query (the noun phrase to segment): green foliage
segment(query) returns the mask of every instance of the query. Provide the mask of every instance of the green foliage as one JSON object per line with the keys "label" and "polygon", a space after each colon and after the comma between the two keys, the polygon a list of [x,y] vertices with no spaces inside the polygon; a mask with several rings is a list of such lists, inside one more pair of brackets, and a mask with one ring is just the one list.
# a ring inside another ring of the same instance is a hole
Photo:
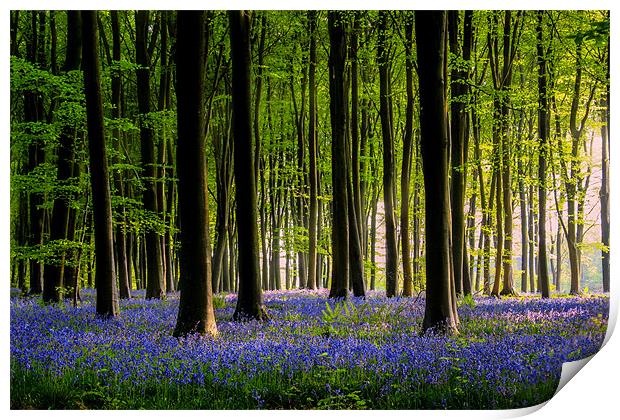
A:
{"label": "green foliage", "polygon": [[325,303],[326,308],[322,312],[322,321],[327,324],[332,324],[337,322],[341,322],[350,317],[352,313],[356,313],[356,309],[355,305],[345,300],[346,301],[336,301],[333,307],[333,309],[329,302]]}
{"label": "green foliage", "polygon": [[46,241],[44,244],[31,246],[11,246],[11,258],[17,260],[25,260],[23,261],[33,260],[43,264],[50,264],[59,265],[63,262],[65,266],[77,266],[78,262],[72,258],[65,258],[68,256],[77,255],[80,250],[84,254],[90,253],[94,248],[92,244],[76,241],[72,241],[65,239]]}
{"label": "green foliage", "polygon": [[459,307],[464,306],[469,307],[467,308],[473,309],[476,305],[476,303],[473,297],[473,295],[469,294],[467,294],[460,298],[458,303]]}
{"label": "green foliage", "polygon": [[225,296],[220,294],[214,294],[212,297],[212,302],[214,309],[222,309],[226,307],[226,303]]}
{"label": "green foliage", "polygon": [[61,79],[48,71],[41,69],[34,64],[24,59],[13,56],[11,56],[11,92],[16,94],[25,91],[41,94],[50,94],[59,87]]}

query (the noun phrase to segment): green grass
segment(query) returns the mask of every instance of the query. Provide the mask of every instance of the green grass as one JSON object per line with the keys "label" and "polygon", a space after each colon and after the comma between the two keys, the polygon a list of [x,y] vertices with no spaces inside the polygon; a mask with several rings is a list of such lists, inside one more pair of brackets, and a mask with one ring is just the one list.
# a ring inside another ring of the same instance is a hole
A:
{"label": "green grass", "polygon": [[[425,385],[414,387],[403,384],[394,387],[388,395],[376,398],[381,394],[362,371],[316,369],[287,379],[270,375],[260,375],[246,381],[242,377],[236,378],[236,386],[222,386],[207,380],[204,385],[177,385],[152,382],[136,387],[126,384],[101,384],[95,377],[69,371],[62,377],[52,377],[37,369],[27,371],[13,367],[11,373],[11,409],[117,409],[207,409],[211,410],[226,409],[423,409],[436,408],[467,409],[484,407],[511,408],[535,405],[551,398],[557,386],[556,381],[518,389],[511,398],[497,399],[497,391],[470,393],[463,379],[455,372],[450,382],[439,386]],[[260,399],[254,398],[253,390],[260,390]]]}

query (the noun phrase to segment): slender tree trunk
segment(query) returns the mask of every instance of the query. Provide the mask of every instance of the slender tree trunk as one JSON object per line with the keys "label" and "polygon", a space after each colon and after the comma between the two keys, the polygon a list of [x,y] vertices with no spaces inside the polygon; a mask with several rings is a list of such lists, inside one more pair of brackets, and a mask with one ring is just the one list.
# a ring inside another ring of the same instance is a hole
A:
{"label": "slender tree trunk", "polygon": [[328,15],[328,22],[330,43],[329,66],[329,75],[330,109],[332,133],[332,215],[332,232],[331,236],[333,261],[332,266],[332,281],[329,298],[346,299],[348,292],[349,266],[349,233],[347,195],[347,185],[348,179],[344,162],[346,161],[345,120],[346,109],[345,96],[344,70],[346,58],[346,47],[344,17],[340,12],[330,11]]}
{"label": "slender tree trunk", "polygon": [[209,229],[207,165],[204,138],[205,123],[203,110],[205,35],[204,11],[178,11],[177,16],[178,27],[176,56],[177,80],[176,88],[177,98],[177,124],[179,135],[177,146],[177,166],[181,247],[180,252],[181,275],[180,284],[181,292],[176,326],[173,334],[177,337],[195,333],[217,335],[217,329],[212,301],[211,276],[211,250]]}
{"label": "slender tree trunk", "polygon": [[[42,239],[43,211],[40,207],[43,203],[43,196],[39,193],[29,192],[28,196],[29,210],[29,217],[27,237],[27,245],[30,247],[39,247]],[[24,93],[24,121],[33,123],[43,120],[42,98],[40,94],[34,91],[29,90]],[[38,34],[39,28],[37,16],[39,16],[39,11],[31,11],[31,35],[27,47],[27,59],[32,63],[41,65],[38,61],[39,38]],[[44,161],[44,152],[40,140],[34,136],[34,138],[28,146],[28,163],[26,167],[26,172],[28,173],[34,170],[38,165]],[[29,294],[41,294],[43,290],[41,278],[41,264],[37,259],[28,258],[29,267],[30,287]]]}
{"label": "slender tree trunk", "polygon": [[234,213],[230,212],[229,228],[228,233],[229,254],[228,275],[228,290],[234,292],[238,292],[236,261],[237,259],[235,233],[235,226],[233,222],[234,217]]}
{"label": "slender tree trunk", "polygon": [[[604,105],[603,116],[603,121],[604,125],[601,127],[602,153],[601,161],[602,163],[602,182],[600,191],[601,213],[601,240],[605,248],[602,253],[602,266],[603,288],[603,292],[609,292],[610,288],[610,255],[609,251],[610,241],[610,215],[609,192],[609,176],[610,122],[609,114],[610,112],[610,59],[609,34],[608,39],[606,55],[607,61],[606,66],[607,78],[606,91],[603,100]],[[606,16],[609,18],[609,11]]]}
{"label": "slender tree trunk", "polygon": [[227,237],[230,208],[230,197],[229,197],[232,181],[232,159],[233,151],[230,149],[233,144],[230,138],[230,123],[228,115],[228,105],[222,109],[220,117],[222,123],[213,140],[214,153],[215,153],[217,193],[216,228],[216,236],[217,240],[212,263],[212,274],[213,288],[214,292],[220,291],[223,286],[222,276],[225,271],[224,254],[227,249]]}
{"label": "slender tree trunk", "polygon": [[537,12],[537,58],[539,67],[538,78],[538,114],[539,154],[538,177],[539,184],[538,195],[539,201],[538,236],[539,234],[538,248],[539,264],[538,268],[539,276],[539,283],[542,295],[542,298],[550,298],[550,293],[549,277],[547,264],[548,260],[547,256],[546,233],[546,205],[547,199],[546,180],[547,176],[546,169],[549,128],[548,118],[549,110],[547,95],[547,79],[546,60],[543,43],[543,11]]}
{"label": "slender tree trunk", "polygon": [[579,203],[579,193],[581,192],[583,175],[581,171],[581,162],[579,154],[583,132],[589,113],[591,102],[595,92],[596,84],[591,88],[591,92],[585,107],[584,115],[578,123],[577,117],[581,96],[582,69],[583,65],[582,52],[582,42],[576,40],[576,68],[570,115],[571,152],[568,176],[566,180],[567,206],[568,214],[567,243],[569,252],[570,272],[570,294],[580,294],[580,288],[581,266],[579,244],[580,239],[578,234],[580,221]]}
{"label": "slender tree trunk", "polygon": [[[602,166],[601,185],[599,194],[600,198],[601,214],[601,240],[604,247],[602,251],[602,266],[603,290],[606,294],[610,289],[610,255],[609,251],[610,239],[610,222],[609,179],[609,138],[608,134],[609,128],[609,122],[607,118],[607,111],[603,111],[603,125],[601,127],[601,158]],[[605,108],[609,107],[605,99]]]}
{"label": "slender tree trunk", "polygon": [[90,162],[90,175],[93,200],[93,216],[95,239],[95,248],[96,268],[95,283],[97,291],[96,311],[99,316],[106,317],[115,317],[119,315],[119,305],[117,292],[113,242],[111,199],[104,130],[103,106],[101,92],[98,42],[99,43],[95,11],[82,11],[82,17],[83,67],[87,117],[88,139]]}
{"label": "slender tree trunk", "polygon": [[263,12],[260,17],[260,35],[257,53],[258,59],[258,66],[256,70],[253,127],[255,147],[254,167],[255,175],[255,182],[258,182],[260,176],[260,185],[261,191],[260,198],[261,202],[260,207],[260,216],[262,267],[261,275],[262,279],[262,288],[267,290],[269,278],[268,260],[267,237],[267,219],[265,207],[265,203],[267,198],[265,190],[265,176],[260,173],[264,168],[264,162],[262,148],[262,142],[260,130],[260,105],[262,94],[262,90],[264,59],[265,48],[264,48],[267,24],[266,21],[266,14]]}
{"label": "slender tree trunk", "polygon": [[[518,145],[517,169],[518,173],[519,202],[520,206],[521,246],[521,291],[527,294],[529,287],[529,282],[528,278],[532,270],[529,259],[532,236],[531,238],[530,217],[529,209],[532,207],[533,196],[529,194],[526,186],[526,182],[530,184],[530,188],[532,188],[532,182],[530,182],[532,169],[526,170],[524,163],[527,156],[531,163],[532,155],[529,144],[531,144],[535,134],[533,111],[528,121],[528,132],[526,140],[522,140],[525,129],[525,112],[521,111],[518,120],[516,145]],[[525,81],[524,70],[520,64],[520,69],[521,87],[525,86]]]}
{"label": "slender tree trunk", "polygon": [[483,286],[484,294],[491,295],[491,246],[497,247],[497,237],[493,235],[493,215],[497,185],[497,171],[492,171],[491,182],[489,194],[488,209],[486,213],[485,224],[487,228],[485,234],[484,259],[484,284]]}
{"label": "slender tree trunk", "polygon": [[448,124],[446,112],[445,82],[445,67],[446,17],[445,12],[415,11],[415,26],[420,88],[421,130],[421,149],[425,189],[426,267],[426,306],[422,330],[456,334],[458,325],[458,315],[454,310],[453,297],[454,293],[450,270],[450,226],[451,222],[448,174]]}
{"label": "slender tree trunk", "polygon": [[385,225],[386,259],[386,297],[395,297],[398,292],[398,248],[396,234],[394,184],[394,168],[393,135],[390,92],[390,74],[387,39],[387,24],[388,16],[386,11],[379,11],[379,35],[377,55],[380,81],[380,113],[383,142],[383,182]]}
{"label": "slender tree trunk", "polygon": [[236,191],[236,218],[239,266],[239,288],[237,304],[233,317],[234,320],[252,319],[265,319],[267,315],[262,299],[261,283],[259,267],[256,194],[251,125],[251,100],[250,83],[251,65],[249,15],[246,11],[228,11],[231,37],[230,38],[232,57],[232,90],[234,154],[234,171]]}
{"label": "slender tree trunk", "polygon": [[420,190],[422,186],[419,181],[421,169],[420,168],[419,148],[416,145],[415,168],[415,173],[413,207],[414,220],[413,229],[413,254],[412,258],[413,264],[413,290],[422,290],[422,277],[420,260],[421,229],[422,225],[421,220],[421,213],[420,209],[421,205],[420,200]]}
{"label": "slender tree trunk", "polygon": [[559,294],[561,292],[562,264],[562,231],[559,223],[556,236],[556,282],[555,284],[556,290]]}
{"label": "slender tree trunk", "polygon": [[[137,89],[138,109],[141,119],[140,130],[143,182],[144,186],[143,197],[144,208],[155,217],[159,214],[156,183],[157,173],[155,155],[155,148],[152,129],[147,121],[150,110],[150,61],[147,40],[149,21],[149,11],[136,11],[136,62],[139,67],[136,71],[137,75]],[[146,232],[147,274],[146,298],[162,299],[165,295],[161,241],[159,234],[154,229],[150,229]]]}
{"label": "slender tree trunk", "polygon": [[403,268],[403,296],[412,296],[413,292],[413,278],[410,246],[409,217],[410,189],[409,191],[412,156],[414,107],[413,76],[413,58],[412,54],[413,34],[413,22],[408,20],[405,27],[406,73],[406,87],[407,105],[406,112],[405,131],[403,139],[403,150],[401,180],[401,208],[400,217],[402,262]]}
{"label": "slender tree trunk", "polygon": [[[466,132],[466,123],[465,104],[462,97],[466,94],[465,89],[465,77],[456,65],[451,72],[451,96],[450,111],[451,117],[450,128],[451,134],[450,138],[451,172],[451,195],[452,237],[452,256],[454,268],[455,291],[460,296],[463,292],[463,258],[465,243],[464,208],[464,193],[465,188],[463,172],[464,156],[465,152],[464,147]],[[459,16],[459,11],[449,11],[448,16],[448,26],[450,53],[456,57],[460,58],[460,47],[458,42]]]}
{"label": "slender tree trunk", "polygon": [[506,11],[504,15],[503,54],[502,84],[501,113],[501,118],[500,122],[501,130],[501,140],[503,144],[502,150],[503,154],[502,165],[502,181],[504,224],[503,270],[503,283],[501,295],[516,295],[513,285],[512,244],[513,226],[512,191],[512,174],[511,161],[512,145],[508,120],[510,104],[509,92],[511,87],[512,79],[513,58],[517,40],[513,32],[513,25],[518,27],[519,14],[513,23],[510,11]]}
{"label": "slender tree trunk", "polygon": [[[170,107],[170,69],[168,63],[168,32],[167,17],[169,12],[165,11],[159,11],[160,55],[160,73],[158,103],[158,111],[165,113]],[[160,131],[161,135],[157,149],[157,156],[158,168],[156,168],[157,178],[159,180],[156,185],[157,199],[157,206],[162,223],[166,226],[168,217],[166,204],[167,194],[166,195],[167,160],[166,145],[168,141],[168,128],[165,119],[162,119]],[[167,231],[160,237],[161,247],[162,275],[164,284],[163,289],[169,292],[172,291],[167,288],[169,283],[168,278],[169,263],[166,250],[168,233]]]}
{"label": "slender tree trunk", "polygon": [[370,290],[376,290],[376,250],[377,228],[377,201],[376,199],[372,201],[371,210],[371,217],[370,240],[370,261],[371,265],[370,270]]}
{"label": "slender tree trunk", "polygon": [[[483,289],[483,294],[490,294],[490,250],[492,219],[491,214],[492,210],[493,196],[492,187],[490,192],[488,205],[486,199],[485,185],[480,146],[480,126],[476,110],[478,97],[474,96],[471,112],[471,122],[474,140],[474,156],[477,166],[478,185],[480,190],[480,198],[482,218],[480,231],[479,246],[479,253],[478,262],[476,268],[476,284],[475,288],[478,292],[480,279],[482,277]],[[490,184],[494,185],[493,176]]]}
{"label": "slender tree trunk", "polygon": [[352,190],[351,184],[347,181],[347,190],[348,198],[347,202],[348,208],[349,236],[349,266],[350,286],[352,287],[354,296],[359,297],[364,297],[366,288],[364,277],[364,264],[359,231],[358,227],[355,204],[353,198],[354,194]]}
{"label": "slender tree trunk", "polygon": [[[65,64],[63,68],[65,72],[79,70],[81,61],[81,45],[82,41],[81,32],[81,16],[79,11],[67,11],[67,43]],[[57,181],[62,184],[67,182],[72,176],[72,170],[74,155],[74,139],[76,135],[76,127],[69,125],[64,125],[59,136]],[[68,238],[69,210],[69,204],[63,197],[54,199],[54,207],[51,219],[49,241],[55,241]],[[61,298],[60,288],[64,286],[63,277],[63,264],[46,264],[44,268],[44,274],[43,301],[48,302],[58,302]],[[64,252],[60,258],[63,262],[67,256]]]}
{"label": "slender tree trunk", "polygon": [[317,183],[317,135],[316,131],[317,125],[317,90],[315,78],[317,57],[316,44],[316,31],[317,22],[316,11],[308,11],[308,31],[310,35],[308,80],[309,86],[309,124],[308,129],[309,169],[309,229],[308,280],[305,286],[310,289],[317,289],[317,224],[318,220]]}
{"label": "slender tree trunk", "polygon": [[360,157],[364,153],[365,143],[365,133],[360,133],[359,111],[362,105],[359,96],[359,66],[360,58],[358,54],[359,47],[358,36],[361,30],[360,25],[360,12],[355,12],[353,26],[351,33],[350,52],[351,50],[351,137],[352,159],[352,180],[353,200],[355,212],[357,229],[359,235],[360,247],[362,250],[362,257],[364,252],[364,238],[365,232],[363,228],[364,223],[363,216],[364,212],[362,192],[362,183],[361,178],[363,169]]}
{"label": "slender tree trunk", "polygon": [[[126,218],[125,207],[123,206],[120,211],[120,222],[115,231],[115,255],[117,266],[117,273],[119,285],[119,297],[122,299],[130,298],[129,267],[128,269],[126,231]],[[118,120],[123,116],[122,95],[122,80],[120,70],[112,70],[111,75],[112,107],[112,117]],[[121,59],[121,48],[120,29],[118,11],[111,11],[112,37],[112,54],[111,58],[114,63],[119,63]],[[117,194],[124,198],[125,196],[122,171],[119,170],[114,177]],[[113,130],[114,142],[116,150],[121,150],[121,131],[116,128]]]}
{"label": "slender tree trunk", "polygon": [[504,238],[503,212],[502,189],[503,179],[501,171],[502,163],[502,143],[499,137],[500,136],[497,127],[497,123],[494,123],[494,133],[493,131],[495,154],[494,173],[496,184],[495,183],[496,227],[496,243],[495,272],[493,286],[491,294],[497,297],[499,296],[499,289],[502,276],[502,269]]}
{"label": "slender tree trunk", "polygon": [[20,17],[19,18],[20,10],[11,10],[10,15],[10,56],[20,57],[19,51],[18,38],[19,25]]}
{"label": "slender tree trunk", "polygon": [[359,126],[358,115],[359,103],[358,80],[358,62],[357,51],[358,47],[357,34],[359,30],[359,17],[356,12],[354,19],[354,25],[351,32],[350,46],[351,56],[351,111],[350,120],[351,130],[350,134],[351,142],[351,155],[347,154],[347,173],[351,175],[351,182],[347,181],[349,236],[349,267],[350,283],[355,297],[365,297],[364,261],[363,257],[362,234],[360,225],[361,203],[360,191],[359,140]]}
{"label": "slender tree trunk", "polygon": [[[529,200],[528,205],[528,223],[529,251],[528,260],[529,280],[530,292],[536,292],[536,269],[534,256],[536,247],[536,231],[534,228],[536,219],[536,215],[534,209],[534,190],[533,185],[530,185],[528,193]],[[533,163],[531,163],[529,169],[531,177],[533,170]]]}

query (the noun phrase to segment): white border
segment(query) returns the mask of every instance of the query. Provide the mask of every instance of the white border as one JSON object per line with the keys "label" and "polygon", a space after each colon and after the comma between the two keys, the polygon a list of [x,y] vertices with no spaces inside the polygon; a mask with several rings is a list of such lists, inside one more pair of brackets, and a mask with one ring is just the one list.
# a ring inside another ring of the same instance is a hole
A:
{"label": "white border", "polygon": [[[294,2],[288,1],[264,1],[212,0],[194,1],[178,0],[173,2],[159,1],[112,0],[104,2],[91,0],[46,2],[29,0],[13,1],[2,2],[2,12],[0,16],[2,39],[0,43],[0,97],[4,98],[0,115],[4,135],[0,143],[0,197],[4,198],[0,209],[0,237],[2,241],[2,251],[0,255],[0,278],[4,281],[3,296],[0,300],[2,310],[2,332],[5,338],[0,349],[2,364],[2,379],[3,411],[9,411],[9,369],[8,322],[9,314],[8,295],[9,271],[9,112],[9,9],[145,9],[272,9],[279,10],[334,9],[490,9],[612,9],[611,41],[612,49],[619,43],[615,2],[605,0],[585,2],[581,0],[500,2],[487,0],[462,2],[439,0],[428,2],[395,0],[389,1],[361,1],[342,0]],[[527,409],[496,411],[449,411],[349,412],[345,411],[315,412],[260,411],[210,412],[194,411],[181,413],[186,418],[214,418],[227,417],[261,419],[288,419],[292,415],[299,418],[306,418],[319,416],[323,419],[368,418],[379,416],[410,418],[450,418],[467,419],[510,418],[530,414],[533,419],[547,419],[553,416],[565,420],[591,418],[609,418],[611,413],[616,411],[618,398],[616,384],[620,377],[620,340],[611,334],[617,321],[618,303],[620,296],[616,252],[611,252],[611,283],[612,293],[609,328],[605,346],[589,361],[588,365],[546,404]],[[612,140],[610,153],[611,191],[611,219],[617,213],[619,193],[614,193],[619,171],[614,162],[620,162],[617,150]],[[178,412],[125,411],[113,413],[121,417],[134,418],[168,417],[179,416]],[[47,412],[43,414],[36,412],[12,411],[7,414],[14,418],[27,418],[43,415],[50,419],[72,417],[77,412]],[[618,94],[616,76],[619,65],[615,49],[611,56],[612,104],[617,104]],[[100,411],[79,412],[80,417],[108,417],[111,413]],[[612,117],[610,133],[617,133],[620,127]],[[612,242],[615,225],[612,221]]]}

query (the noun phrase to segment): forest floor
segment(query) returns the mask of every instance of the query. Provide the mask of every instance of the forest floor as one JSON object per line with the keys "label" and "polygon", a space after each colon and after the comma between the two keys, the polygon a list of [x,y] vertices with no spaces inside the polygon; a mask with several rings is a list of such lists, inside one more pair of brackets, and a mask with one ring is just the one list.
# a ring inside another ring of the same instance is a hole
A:
{"label": "forest floor", "polygon": [[460,327],[458,337],[420,336],[425,301],[412,298],[386,298],[379,292],[370,292],[366,300],[351,299],[346,304],[327,300],[327,290],[265,292],[264,299],[272,320],[265,322],[232,323],[236,295],[215,296],[218,338],[193,337],[181,340],[172,337],[178,308],[178,294],[170,294],[166,300],[144,300],[144,295],[134,291],[135,298],[121,301],[121,318],[107,321],[94,317],[94,291],[82,291],[83,303],[77,309],[69,304],[45,307],[38,298],[12,297],[10,306],[11,404],[12,409],[233,409],[255,408],[272,409],[351,409],[516,408],[540,404],[554,395],[563,362],[584,358],[597,352],[604,340],[609,309],[608,296],[557,297],[545,300],[530,296],[500,299],[487,298],[465,299],[459,302]]}

